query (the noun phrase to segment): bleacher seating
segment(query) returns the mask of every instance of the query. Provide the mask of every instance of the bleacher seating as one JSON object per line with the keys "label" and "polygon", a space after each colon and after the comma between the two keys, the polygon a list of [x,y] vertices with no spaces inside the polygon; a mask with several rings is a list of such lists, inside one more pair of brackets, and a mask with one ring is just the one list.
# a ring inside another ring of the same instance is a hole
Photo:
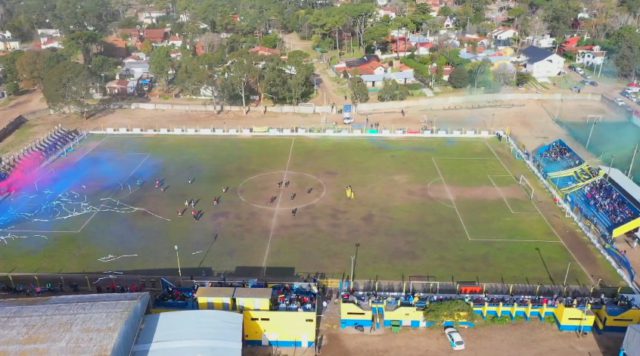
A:
{"label": "bleacher seating", "polygon": [[68,130],[58,126],[47,136],[34,142],[26,148],[22,150],[19,154],[9,159],[3,159],[0,165],[0,181],[1,181],[9,177],[14,168],[26,157],[33,157],[33,155],[39,156],[45,161],[50,158],[59,154],[64,149],[74,142],[78,140],[81,134],[78,130]]}
{"label": "bleacher seating", "polygon": [[584,218],[588,219],[606,236],[612,236],[614,229],[640,217],[640,210],[631,199],[627,198],[623,190],[609,181],[604,171],[599,168],[591,167],[567,145],[560,139],[538,149],[534,157],[534,161],[545,178],[564,196],[566,201],[574,208],[578,208]]}

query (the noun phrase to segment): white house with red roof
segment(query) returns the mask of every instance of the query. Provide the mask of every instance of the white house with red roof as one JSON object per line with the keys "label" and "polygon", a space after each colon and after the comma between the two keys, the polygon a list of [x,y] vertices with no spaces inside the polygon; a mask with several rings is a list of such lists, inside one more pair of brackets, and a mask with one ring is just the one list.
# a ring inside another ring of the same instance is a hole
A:
{"label": "white house with red roof", "polygon": [[62,43],[63,39],[61,34],[59,30],[55,29],[36,29],[39,39],[39,43],[36,44],[36,46],[42,49],[46,49],[50,48],[59,49],[64,48]]}
{"label": "white house with red roof", "polygon": [[360,77],[368,87],[374,87],[381,86],[385,80],[394,80],[400,84],[407,84],[415,82],[414,72],[413,69],[403,64],[396,60],[393,60],[391,65],[381,62],[378,56],[374,55],[367,55],[365,57],[340,63],[334,67],[334,71],[341,76],[356,77]]}

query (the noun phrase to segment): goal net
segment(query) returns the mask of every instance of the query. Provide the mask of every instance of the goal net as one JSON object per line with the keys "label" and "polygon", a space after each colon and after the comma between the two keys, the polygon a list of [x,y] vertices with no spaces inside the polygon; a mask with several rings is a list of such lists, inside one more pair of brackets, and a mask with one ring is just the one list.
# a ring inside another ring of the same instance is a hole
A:
{"label": "goal net", "polygon": [[533,200],[534,196],[534,188],[530,182],[529,182],[525,176],[521,175],[520,174],[519,180],[519,184],[523,189],[529,198],[529,199]]}

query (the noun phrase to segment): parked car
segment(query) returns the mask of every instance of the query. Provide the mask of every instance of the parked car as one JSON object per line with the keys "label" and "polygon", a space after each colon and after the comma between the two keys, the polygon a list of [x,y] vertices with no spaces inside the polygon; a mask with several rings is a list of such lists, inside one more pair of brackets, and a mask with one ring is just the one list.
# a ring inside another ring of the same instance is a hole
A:
{"label": "parked car", "polygon": [[633,100],[633,96],[632,93],[625,90],[623,90],[620,94],[620,95],[629,99]]}
{"label": "parked car", "polygon": [[444,328],[445,335],[447,336],[447,337],[453,350],[464,350],[465,348],[465,344],[460,334],[454,327],[448,326]]}
{"label": "parked car", "polygon": [[616,97],[615,102],[618,106],[627,106],[627,103],[621,98],[617,98]]}
{"label": "parked car", "polygon": [[586,75],[585,74],[584,70],[583,69],[579,67],[575,67],[575,72],[581,75],[582,76]]}

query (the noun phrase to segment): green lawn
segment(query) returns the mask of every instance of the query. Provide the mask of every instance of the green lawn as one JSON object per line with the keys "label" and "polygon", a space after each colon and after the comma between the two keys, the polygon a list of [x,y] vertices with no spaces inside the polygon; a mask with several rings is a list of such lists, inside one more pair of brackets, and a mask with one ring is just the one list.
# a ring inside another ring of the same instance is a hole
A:
{"label": "green lawn", "polygon": [[[90,138],[83,146],[99,145],[82,158],[79,152],[55,163],[53,167],[77,160],[79,169],[94,169],[82,163],[107,155],[120,171],[118,178],[98,169],[91,179],[76,182],[69,190],[80,191],[83,184],[89,185],[89,201],[96,202],[109,197],[128,206],[149,210],[124,213],[120,211],[100,212],[52,222],[20,221],[12,225],[13,234],[25,238],[5,240],[0,246],[0,272],[67,272],[175,268],[175,245],[179,246],[182,267],[210,267],[217,271],[232,271],[239,267],[291,267],[302,273],[324,272],[336,276],[348,273],[356,242],[360,244],[357,263],[357,278],[399,279],[417,275],[428,275],[437,280],[479,280],[484,282],[561,283],[570,261],[569,282],[589,284],[588,278],[511,175],[511,169],[523,169],[525,165],[511,157],[506,146],[493,140],[463,139],[232,138],[99,136]],[[202,220],[195,222],[188,209],[183,217],[176,215],[186,199],[201,199],[196,208],[203,210]],[[619,279],[601,257],[597,256],[605,282],[618,283]],[[129,190],[133,181],[146,173],[148,181],[139,189]],[[163,178],[168,188],[164,193],[153,187],[155,178]],[[276,186],[286,172],[291,185],[283,191]],[[346,198],[344,187],[351,184],[356,195],[354,201]],[[97,260],[107,255],[134,255],[107,262]],[[501,156],[507,168],[496,158],[489,145]],[[221,195],[221,204],[213,206],[211,201]],[[231,187],[227,193],[220,192],[225,185]],[[278,197],[272,205],[268,202],[272,196]],[[187,183],[188,177],[195,177],[193,184]],[[298,207],[296,217],[290,210]]]}

